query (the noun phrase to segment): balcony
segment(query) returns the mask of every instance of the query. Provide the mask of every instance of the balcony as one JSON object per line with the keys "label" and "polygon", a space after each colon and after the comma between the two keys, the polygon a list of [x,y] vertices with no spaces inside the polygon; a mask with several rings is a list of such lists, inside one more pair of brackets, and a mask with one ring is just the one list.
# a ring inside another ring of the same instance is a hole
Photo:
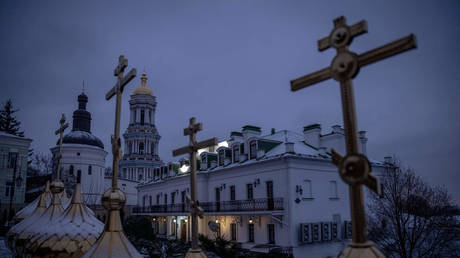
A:
{"label": "balcony", "polygon": [[[278,211],[283,210],[283,198],[258,198],[260,199],[246,200],[225,201],[221,202],[205,202],[199,203],[200,207],[204,209],[204,213],[216,213],[223,212],[221,213],[236,212],[253,212],[274,211]],[[189,213],[189,205],[180,203],[178,204],[156,205],[141,207],[142,206],[133,207],[133,214],[138,214],[165,213]]]}

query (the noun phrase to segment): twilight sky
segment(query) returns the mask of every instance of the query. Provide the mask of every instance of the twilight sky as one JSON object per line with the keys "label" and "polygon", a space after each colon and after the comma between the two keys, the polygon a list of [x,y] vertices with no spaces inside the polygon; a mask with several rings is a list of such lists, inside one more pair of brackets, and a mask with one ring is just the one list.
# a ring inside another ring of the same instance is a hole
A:
{"label": "twilight sky", "polygon": [[[418,49],[365,67],[354,81],[359,130],[368,130],[368,156],[382,160],[384,156],[396,154],[406,165],[413,167],[428,183],[446,185],[456,203],[460,205],[460,173],[458,166],[460,155],[460,74],[458,70],[460,33],[460,1],[253,1],[1,1],[0,6],[0,57],[2,61],[0,102],[4,103],[9,97],[20,110],[18,116],[27,137],[32,138],[34,151],[47,153],[57,140],[54,134],[61,112],[70,120],[77,105],[76,97],[81,91],[82,80],[86,82],[85,91],[89,98],[88,109],[92,114],[92,132],[101,139],[109,153],[114,120],[114,100],[105,101],[105,93],[116,83],[112,72],[121,53],[129,60],[128,69],[137,67],[138,77],[125,88],[122,107],[122,133],[127,128],[129,95],[140,83],[140,74],[146,70],[149,85],[157,97],[156,125],[161,135],[160,156],[165,161],[173,160],[171,150],[186,144],[188,139],[181,134],[191,115],[203,123],[204,129],[198,136],[199,141],[214,136],[223,137],[247,124],[262,126],[264,133],[269,133],[271,128],[292,130],[301,133],[303,126],[313,123],[322,123],[323,133],[329,132],[332,125],[342,123],[339,86],[337,82],[330,80],[295,93],[290,91],[289,81],[329,65],[336,51],[317,52],[316,41],[330,33],[333,19],[344,14],[349,25],[367,19],[369,32],[353,40],[351,50],[360,53],[413,33],[417,36]],[[106,165],[112,165],[110,153]]]}

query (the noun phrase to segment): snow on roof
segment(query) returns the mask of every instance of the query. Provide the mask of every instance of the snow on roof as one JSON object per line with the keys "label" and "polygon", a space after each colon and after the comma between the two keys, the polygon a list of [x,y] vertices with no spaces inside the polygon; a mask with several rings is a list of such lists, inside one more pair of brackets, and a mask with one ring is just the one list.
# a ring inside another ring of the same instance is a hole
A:
{"label": "snow on roof", "polygon": [[15,221],[21,221],[26,218],[32,215],[32,214],[37,207],[37,206],[42,195],[46,196],[45,197],[45,205],[46,209],[51,203],[51,199],[52,195],[49,189],[49,180],[46,184],[45,188],[45,192],[43,193],[39,196],[33,201],[26,206],[24,208],[17,212],[14,218]]}
{"label": "snow on roof", "polygon": [[81,191],[81,184],[77,184],[74,193],[72,197],[70,206],[64,211],[64,213],[39,234],[34,235],[29,241],[28,247],[28,251],[34,253],[38,252],[50,254],[51,253],[60,254],[64,253],[69,256],[76,255],[80,256],[90,249],[91,247],[97,240],[104,228],[104,224],[95,217],[93,212],[84,204]]}
{"label": "snow on roof", "polygon": [[5,131],[0,131],[0,136],[10,137],[13,138],[25,140],[31,140],[31,139],[23,137],[22,137],[8,133],[4,132]]}
{"label": "snow on roof", "polygon": [[[35,224],[38,220],[45,212],[47,210],[46,205],[46,192],[40,195],[37,205],[30,216],[27,217],[17,224],[14,225],[8,232],[8,236],[9,244],[16,240],[16,246],[22,246],[21,240],[25,240],[28,235],[30,227]],[[21,234],[23,237],[19,237]]]}

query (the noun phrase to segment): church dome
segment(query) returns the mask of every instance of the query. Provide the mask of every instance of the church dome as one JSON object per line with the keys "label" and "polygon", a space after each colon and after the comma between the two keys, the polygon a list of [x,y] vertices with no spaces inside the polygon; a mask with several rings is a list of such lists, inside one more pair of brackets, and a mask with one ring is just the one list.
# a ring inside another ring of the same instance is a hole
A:
{"label": "church dome", "polygon": [[72,131],[64,136],[63,139],[63,144],[66,143],[80,144],[96,146],[101,148],[104,149],[104,146],[101,140],[95,136],[88,132],[84,131]]}
{"label": "church dome", "polygon": [[148,87],[146,83],[147,79],[146,74],[144,71],[142,74],[141,81],[141,85],[136,88],[133,93],[133,95],[137,95],[141,94],[154,96],[152,90]]}
{"label": "church dome", "polygon": [[[88,101],[88,97],[82,92],[77,98],[78,102],[78,109],[73,112],[73,124],[72,131],[63,137],[63,143],[80,144],[96,146],[104,149],[104,146],[101,140],[95,136],[91,134],[91,113],[86,110],[86,105]],[[59,145],[59,141],[57,141],[56,145]]]}

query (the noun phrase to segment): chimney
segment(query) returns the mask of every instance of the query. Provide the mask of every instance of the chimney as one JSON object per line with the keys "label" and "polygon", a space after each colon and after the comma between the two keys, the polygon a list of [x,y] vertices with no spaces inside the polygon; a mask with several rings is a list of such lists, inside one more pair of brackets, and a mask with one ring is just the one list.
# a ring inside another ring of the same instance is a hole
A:
{"label": "chimney", "polygon": [[366,131],[359,131],[358,134],[360,149],[362,154],[367,155],[367,144],[368,138],[366,136]]}
{"label": "chimney", "polygon": [[305,142],[308,144],[314,146],[312,147],[318,148],[319,146],[321,130],[321,125],[319,124],[310,124],[312,125],[305,126],[303,130]]}
{"label": "chimney", "polygon": [[255,136],[256,137],[261,135],[261,128],[256,126],[248,125],[246,125],[242,127],[242,135],[244,139],[244,141],[246,141],[250,138]]}
{"label": "chimney", "polygon": [[292,142],[285,142],[286,153],[295,153],[294,148],[294,143]]}

